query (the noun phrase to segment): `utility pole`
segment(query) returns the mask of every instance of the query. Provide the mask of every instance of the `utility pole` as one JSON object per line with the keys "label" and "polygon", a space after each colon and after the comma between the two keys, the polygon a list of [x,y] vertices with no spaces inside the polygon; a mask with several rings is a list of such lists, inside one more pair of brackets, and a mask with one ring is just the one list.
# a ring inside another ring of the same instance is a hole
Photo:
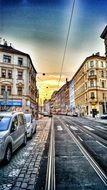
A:
{"label": "utility pole", "polygon": [[104,110],[106,114],[106,96],[104,99]]}

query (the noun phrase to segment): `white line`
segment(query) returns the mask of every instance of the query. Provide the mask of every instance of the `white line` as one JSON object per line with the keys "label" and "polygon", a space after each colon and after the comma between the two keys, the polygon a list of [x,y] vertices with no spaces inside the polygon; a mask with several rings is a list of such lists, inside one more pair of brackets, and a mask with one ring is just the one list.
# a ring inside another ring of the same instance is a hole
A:
{"label": "white line", "polygon": [[62,131],[63,130],[61,126],[57,126],[57,130],[60,131]]}
{"label": "white line", "polygon": [[92,137],[88,134],[85,134],[89,137]]}
{"label": "white line", "polygon": [[107,130],[106,128],[99,126],[95,126],[101,129]]}
{"label": "white line", "polygon": [[79,141],[83,141],[83,140],[79,135],[78,138],[81,140]]}
{"label": "white line", "polygon": [[76,127],[72,126],[69,127],[73,130],[78,130]]}
{"label": "white line", "polygon": [[69,126],[67,123],[66,126]]}
{"label": "white line", "polygon": [[84,127],[91,131],[94,131],[94,129],[91,129],[93,128],[86,126],[82,126]]}
{"label": "white line", "polygon": [[96,142],[105,148],[107,148],[107,147],[100,142],[98,141],[96,141]]}

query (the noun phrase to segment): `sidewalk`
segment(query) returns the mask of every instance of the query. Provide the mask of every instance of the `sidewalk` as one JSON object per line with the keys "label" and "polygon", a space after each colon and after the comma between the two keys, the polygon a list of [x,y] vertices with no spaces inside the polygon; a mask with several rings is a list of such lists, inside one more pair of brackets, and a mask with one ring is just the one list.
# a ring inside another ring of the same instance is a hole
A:
{"label": "sidewalk", "polygon": [[102,119],[98,117],[92,118],[94,117],[88,116],[84,117],[87,118],[87,119],[95,121],[100,123],[107,124],[107,119]]}

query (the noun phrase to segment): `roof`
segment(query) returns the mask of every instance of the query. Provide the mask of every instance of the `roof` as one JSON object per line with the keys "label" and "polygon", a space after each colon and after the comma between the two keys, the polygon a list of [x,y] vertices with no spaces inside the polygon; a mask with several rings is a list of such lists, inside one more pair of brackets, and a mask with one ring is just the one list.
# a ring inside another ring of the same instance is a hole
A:
{"label": "roof", "polygon": [[15,112],[17,111],[9,112],[8,111],[6,112],[7,111],[2,112],[4,111],[0,112],[0,116],[4,116],[11,117],[14,115],[21,114],[19,113],[23,114],[23,112]]}
{"label": "roof", "polygon": [[107,24],[106,26],[102,33],[100,37],[103,39],[104,39],[107,34]]}
{"label": "roof", "polygon": [[74,79],[74,78],[83,66],[86,62],[87,61],[91,59],[99,59],[106,60],[106,57],[95,54],[90,55],[92,56],[86,57],[86,58],[80,66],[79,68],[74,75],[70,81]]}
{"label": "roof", "polygon": [[29,56],[29,55],[25,53],[15,49],[11,46],[5,45],[0,44],[0,51],[14,54],[22,55]]}
{"label": "roof", "polygon": [[11,46],[9,46],[6,44],[7,45],[3,44],[5,45],[0,44],[0,51],[3,52],[14,54],[25,56],[27,56],[29,59],[33,67],[36,72],[37,73],[36,69],[35,69],[30,56],[29,54],[25,53],[15,49]]}

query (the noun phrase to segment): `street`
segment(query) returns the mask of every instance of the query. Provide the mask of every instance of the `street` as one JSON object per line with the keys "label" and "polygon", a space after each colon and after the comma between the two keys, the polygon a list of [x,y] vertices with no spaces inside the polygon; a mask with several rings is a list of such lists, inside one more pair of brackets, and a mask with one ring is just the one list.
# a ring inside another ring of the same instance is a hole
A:
{"label": "street", "polygon": [[37,181],[40,169],[40,163],[42,160],[43,153],[45,148],[45,146],[48,136],[50,124],[49,123],[50,121],[47,122],[47,119],[42,120],[38,122],[38,125],[37,132],[30,141],[29,139],[26,146],[27,147],[22,147],[14,153],[14,154],[11,161],[8,165],[5,166],[1,164],[0,167],[0,190],[20,189],[28,189],[33,190]]}
{"label": "street", "polygon": [[[46,188],[46,175],[48,175],[47,170],[49,154],[50,143],[53,143],[54,146],[55,156],[51,158],[55,160],[55,178],[55,189],[58,190],[84,190],[89,190],[87,189],[96,190],[103,190],[107,189],[107,133],[107,127],[105,124],[97,122],[96,120],[90,120],[85,118],[66,116],[62,116],[58,115],[51,118],[44,117],[38,120],[37,132],[30,141],[28,140],[26,147],[22,147],[17,150],[14,154],[11,161],[8,165],[0,165],[0,190],[19,190],[23,189],[32,190],[41,190]],[[53,121],[53,125],[54,135],[50,136],[52,134],[53,134],[51,121]],[[50,142],[52,137],[54,137],[54,141]],[[54,171],[51,169],[50,174]]]}

